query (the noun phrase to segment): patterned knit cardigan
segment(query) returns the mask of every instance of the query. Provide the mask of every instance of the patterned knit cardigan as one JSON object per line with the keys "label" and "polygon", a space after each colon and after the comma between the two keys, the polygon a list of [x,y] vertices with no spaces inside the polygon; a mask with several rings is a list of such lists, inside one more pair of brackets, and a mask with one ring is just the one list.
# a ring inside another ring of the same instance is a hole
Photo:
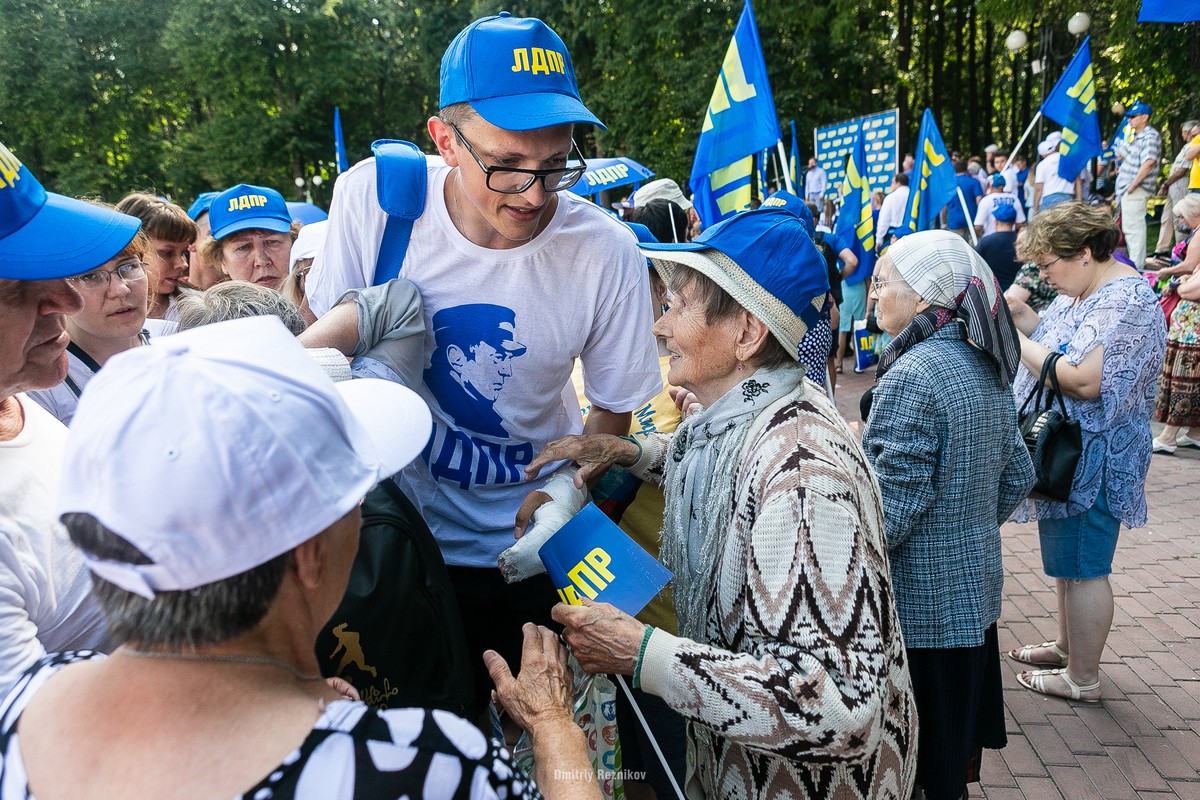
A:
{"label": "patterned knit cardigan", "polygon": [[[917,721],[903,641],[890,582],[879,490],[854,435],[822,393],[805,380],[793,393],[763,410],[753,422],[734,487],[732,524],[718,553],[707,601],[704,641],[695,642],[655,629],[647,645],[640,676],[642,688],[663,698],[689,721],[688,796],[692,798],[910,798],[915,776]],[[659,434],[648,442],[641,477],[661,482],[669,437]]]}

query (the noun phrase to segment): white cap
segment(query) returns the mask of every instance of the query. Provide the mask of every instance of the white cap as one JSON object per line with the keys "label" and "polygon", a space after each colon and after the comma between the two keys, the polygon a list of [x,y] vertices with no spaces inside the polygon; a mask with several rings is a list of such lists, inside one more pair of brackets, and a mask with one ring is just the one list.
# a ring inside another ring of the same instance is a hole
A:
{"label": "white cap", "polygon": [[673,179],[664,178],[650,182],[639,188],[632,194],[632,200],[635,207],[640,208],[654,200],[666,200],[674,202],[686,211],[693,208],[693,203],[685,197],[679,186]]}
{"label": "white cap", "polygon": [[296,262],[301,259],[308,258],[313,258],[323,250],[328,230],[328,220],[323,220],[306,224],[301,228],[291,248],[290,255],[289,270],[294,269]]}
{"label": "white cap", "polygon": [[57,513],[85,512],[144,552],[153,563],[142,565],[83,557],[93,573],[128,591],[152,598],[155,592],[192,589],[245,572],[297,547],[349,513],[375,483],[399,471],[417,456],[430,437],[430,410],[411,390],[390,381],[363,379],[334,384],[276,317],[253,317],[208,325],[160,339],[114,356],[89,384],[69,431]]}
{"label": "white cap", "polygon": [[1040,156],[1044,157],[1048,156],[1057,151],[1062,139],[1062,134],[1058,131],[1053,131],[1047,135],[1045,139],[1038,145],[1037,150]]}

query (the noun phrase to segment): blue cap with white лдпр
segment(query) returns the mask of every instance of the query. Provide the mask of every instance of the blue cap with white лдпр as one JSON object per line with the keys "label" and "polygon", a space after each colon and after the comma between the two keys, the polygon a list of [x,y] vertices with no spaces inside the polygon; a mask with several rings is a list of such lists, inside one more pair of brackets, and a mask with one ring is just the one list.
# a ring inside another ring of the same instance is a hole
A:
{"label": "blue cap with white \u043b\u0434\u043f\u0440", "polygon": [[569,53],[561,38],[542,21],[534,18],[516,18],[504,11],[498,15],[476,20],[461,31],[449,45],[441,60],[439,108],[466,102],[486,121],[504,130],[521,131],[578,123],[606,127],[582,103]]}
{"label": "blue cap with white \u043b\u0434\u043f\u0440", "polygon": [[276,232],[289,232],[293,219],[280,192],[267,187],[240,184],[226,190],[213,199],[209,212],[212,236],[219,240],[231,234],[250,229],[259,229]]}
{"label": "blue cap with white \u043b\u0434\u043f\u0440", "polygon": [[46,191],[33,175],[4,145],[0,143],[0,278],[14,280],[49,280],[73,276],[92,270],[120,253],[141,228],[141,220],[108,208]]}

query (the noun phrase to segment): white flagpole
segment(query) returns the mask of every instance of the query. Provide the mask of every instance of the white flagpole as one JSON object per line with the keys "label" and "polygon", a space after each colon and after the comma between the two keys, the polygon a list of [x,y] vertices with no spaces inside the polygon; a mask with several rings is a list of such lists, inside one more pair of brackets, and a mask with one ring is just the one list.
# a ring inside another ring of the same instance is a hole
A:
{"label": "white flagpole", "polygon": [[1009,154],[1009,164],[1019,151],[1022,145],[1034,127],[1042,116],[1040,109],[1030,123],[1016,145]]}
{"label": "white flagpole", "polygon": [[970,215],[968,209],[962,190],[961,186],[956,186],[957,195],[963,210],[964,215],[973,247],[978,244],[977,236],[974,230],[973,220]]}
{"label": "white flagpole", "polygon": [[[782,169],[786,191],[794,195],[795,190],[792,184],[790,173],[790,169],[786,168]],[[778,154],[783,165],[788,165],[782,139],[777,141]]]}

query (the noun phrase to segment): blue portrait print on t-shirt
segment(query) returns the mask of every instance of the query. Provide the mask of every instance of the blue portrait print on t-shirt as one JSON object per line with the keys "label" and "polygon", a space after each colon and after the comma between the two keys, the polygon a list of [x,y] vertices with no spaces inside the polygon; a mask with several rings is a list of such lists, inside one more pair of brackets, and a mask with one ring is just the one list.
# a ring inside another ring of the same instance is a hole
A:
{"label": "blue portrait print on t-shirt", "polygon": [[527,348],[516,339],[515,312],[503,306],[488,304],[467,304],[438,310],[432,318],[435,347],[429,368],[424,371],[425,383],[443,411],[459,428],[497,438],[509,438],[495,405],[507,379],[513,375],[513,360],[525,354]]}

